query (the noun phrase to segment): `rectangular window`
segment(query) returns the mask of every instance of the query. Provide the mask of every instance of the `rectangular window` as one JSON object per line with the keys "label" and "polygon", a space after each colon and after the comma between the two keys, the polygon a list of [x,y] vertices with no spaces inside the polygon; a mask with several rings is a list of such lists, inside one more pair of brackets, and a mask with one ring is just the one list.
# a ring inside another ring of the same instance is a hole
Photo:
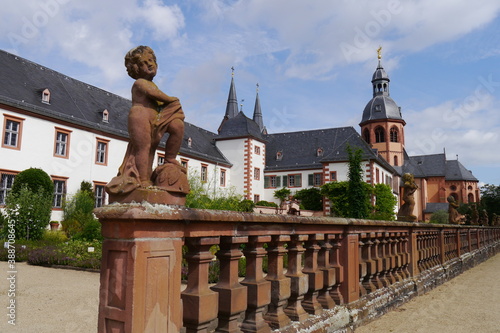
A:
{"label": "rectangular window", "polygon": [[66,190],[66,179],[54,179],[53,183],[54,183],[53,207],[54,208],[61,209],[62,207],[65,196]]}
{"label": "rectangular window", "polygon": [[330,181],[337,181],[337,173],[336,171],[332,171],[330,174]]}
{"label": "rectangular window", "polygon": [[271,176],[265,176],[264,179],[264,188],[276,188],[280,187],[281,183],[281,176],[277,176],[273,175]]}
{"label": "rectangular window", "polygon": [[181,166],[182,166],[187,169],[188,167],[188,160],[186,159],[182,159],[181,157]]}
{"label": "rectangular window", "polygon": [[68,158],[69,156],[69,143],[70,135],[71,131],[59,128],[56,128],[55,143],[54,156]]}
{"label": "rectangular window", "polygon": [[222,187],[226,186],[226,171],[225,169],[221,169],[220,172],[220,186]]}
{"label": "rectangular window", "polygon": [[254,153],[258,155],[260,155],[260,147],[259,146],[255,146],[254,149]]}
{"label": "rectangular window", "polygon": [[313,174],[309,174],[308,177],[308,186],[315,186],[317,187],[323,185],[323,174],[321,173],[315,173]]}
{"label": "rectangular window", "polygon": [[0,205],[5,205],[5,201],[7,196],[12,188],[13,182],[14,182],[15,174],[9,173],[3,173],[2,171],[0,181]]}
{"label": "rectangular window", "polygon": [[256,180],[260,180],[260,168],[254,168],[254,179]]}
{"label": "rectangular window", "polygon": [[158,154],[157,163],[158,166],[160,166],[164,164],[165,159],[164,154]]}
{"label": "rectangular window", "polygon": [[300,187],[302,186],[301,181],[301,174],[291,174],[293,175],[288,175],[288,187]]}
{"label": "rectangular window", "polygon": [[108,148],[108,144],[109,140],[101,139],[97,139],[96,159],[96,164],[107,165]]}
{"label": "rectangular window", "polygon": [[208,178],[207,176],[208,170],[207,165],[201,165],[201,180],[202,182],[206,182]]}
{"label": "rectangular window", "polygon": [[14,149],[20,150],[21,146],[21,140],[22,126],[24,119],[7,115],[4,114],[4,121],[3,134],[2,147]]}
{"label": "rectangular window", "polygon": [[256,203],[260,201],[260,195],[256,194],[254,196],[254,203]]}
{"label": "rectangular window", "polygon": [[95,204],[94,204],[96,208],[98,207],[102,207],[105,203],[105,194],[106,196],[105,187],[105,183],[95,182],[94,183],[94,192]]}

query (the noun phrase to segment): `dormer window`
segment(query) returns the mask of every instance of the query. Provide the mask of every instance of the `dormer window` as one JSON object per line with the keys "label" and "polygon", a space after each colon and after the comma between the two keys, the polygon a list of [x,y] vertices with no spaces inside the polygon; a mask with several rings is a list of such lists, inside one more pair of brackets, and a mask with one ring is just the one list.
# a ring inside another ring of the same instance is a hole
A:
{"label": "dormer window", "polygon": [[50,91],[48,89],[44,89],[42,92],[42,103],[49,104],[50,104]]}
{"label": "dormer window", "polygon": [[187,144],[189,148],[192,148],[192,139],[190,136],[187,141]]}
{"label": "dormer window", "polygon": [[379,112],[383,109],[381,109],[381,106],[382,105],[379,104],[375,105],[375,111]]}
{"label": "dormer window", "polygon": [[109,121],[109,112],[106,108],[104,111],[103,109],[102,116],[102,121],[106,123],[110,122]]}
{"label": "dormer window", "polygon": [[281,161],[283,156],[282,152],[280,151],[276,153],[276,159],[277,161]]}
{"label": "dormer window", "polygon": [[318,157],[322,157],[323,156],[323,152],[324,152],[322,148],[318,148],[316,152],[316,156]]}

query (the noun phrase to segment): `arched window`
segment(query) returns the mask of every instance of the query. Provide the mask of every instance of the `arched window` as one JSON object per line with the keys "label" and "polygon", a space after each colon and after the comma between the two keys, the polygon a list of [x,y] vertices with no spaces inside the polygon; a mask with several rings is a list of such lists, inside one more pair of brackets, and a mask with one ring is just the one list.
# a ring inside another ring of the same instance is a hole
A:
{"label": "arched window", "polygon": [[471,193],[469,193],[468,196],[468,203],[473,203],[474,201],[474,195]]}
{"label": "arched window", "polygon": [[382,90],[382,86],[379,82],[378,86],[377,84],[378,92],[381,92]]}
{"label": "arched window", "polygon": [[399,142],[399,133],[397,128],[396,127],[392,127],[390,130],[390,142]]}
{"label": "arched window", "polygon": [[368,129],[365,129],[363,132],[364,139],[366,143],[370,144],[371,143],[370,140],[370,133]]}
{"label": "arched window", "polygon": [[385,130],[381,127],[377,127],[375,130],[375,139],[376,143],[385,142],[386,142],[385,137]]}
{"label": "arched window", "polygon": [[394,166],[398,166],[398,157],[396,154],[394,157]]}
{"label": "arched window", "polygon": [[385,82],[383,85],[384,92],[387,92],[387,85]]}

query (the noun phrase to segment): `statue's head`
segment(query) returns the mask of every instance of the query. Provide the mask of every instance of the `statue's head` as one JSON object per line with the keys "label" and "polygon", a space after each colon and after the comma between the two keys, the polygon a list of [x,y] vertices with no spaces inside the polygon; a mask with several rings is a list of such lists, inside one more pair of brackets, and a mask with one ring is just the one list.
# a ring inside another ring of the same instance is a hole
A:
{"label": "statue's head", "polygon": [[404,175],[403,173],[403,181],[404,183],[409,182],[413,183],[414,182],[414,178],[413,174],[409,173],[405,173]]}
{"label": "statue's head", "polygon": [[125,59],[125,65],[127,69],[128,75],[133,78],[136,79],[140,78],[140,74],[139,61],[143,56],[149,56],[154,62],[157,67],[156,61],[156,57],[154,52],[149,46],[145,46],[141,45],[134,48],[127,52]]}
{"label": "statue's head", "polygon": [[448,204],[449,203],[454,203],[455,201],[455,200],[454,196],[451,195],[447,197]]}

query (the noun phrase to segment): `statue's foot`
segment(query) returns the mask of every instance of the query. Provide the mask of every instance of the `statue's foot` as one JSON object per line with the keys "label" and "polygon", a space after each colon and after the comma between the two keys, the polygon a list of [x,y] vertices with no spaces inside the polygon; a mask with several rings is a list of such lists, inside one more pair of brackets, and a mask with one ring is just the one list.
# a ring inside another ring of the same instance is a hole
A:
{"label": "statue's foot", "polygon": [[152,186],[153,186],[153,182],[149,180],[145,181],[142,181],[140,185],[140,187],[145,188]]}

